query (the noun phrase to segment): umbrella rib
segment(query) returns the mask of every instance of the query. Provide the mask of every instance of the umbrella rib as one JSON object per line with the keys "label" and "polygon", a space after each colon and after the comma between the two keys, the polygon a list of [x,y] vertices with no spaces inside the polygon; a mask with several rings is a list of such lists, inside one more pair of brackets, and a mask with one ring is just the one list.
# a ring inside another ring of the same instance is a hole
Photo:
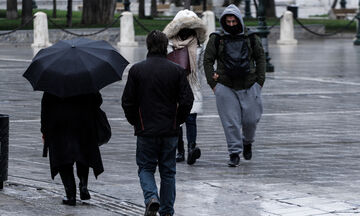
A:
{"label": "umbrella rib", "polygon": [[[68,53],[66,52],[65,52],[60,55],[56,57],[58,58],[54,58],[52,62],[50,64],[49,63],[47,67],[44,67],[44,69],[42,71],[43,74],[51,65],[52,64],[58,60],[59,59],[66,54]],[[35,84],[36,86],[38,83],[41,79],[41,74],[40,77]]]}
{"label": "umbrella rib", "polygon": [[[107,66],[108,65],[116,71],[117,71],[116,68],[115,68],[110,64],[108,63],[107,59],[100,58],[99,56],[91,55],[91,56],[99,59],[105,62],[106,62]],[[93,54],[92,53],[85,50],[80,50],[89,54]]]}
{"label": "umbrella rib", "polygon": [[97,49],[100,50],[98,49],[103,50],[114,50],[114,48],[112,47],[103,47],[105,46],[101,47],[94,47],[90,45],[86,45],[88,46],[78,46],[78,48],[82,49],[80,48],[93,49]]}
{"label": "umbrella rib", "polygon": [[[56,55],[59,51],[59,50],[57,50],[62,48],[56,48],[48,47],[50,48],[46,48],[46,53],[44,54],[42,54],[43,50],[45,51],[45,49],[41,50],[40,51],[37,56],[34,57],[34,62],[50,56],[52,55]],[[63,51],[61,50],[60,50],[60,52]],[[38,55],[40,54],[41,56]]]}
{"label": "umbrella rib", "polygon": [[[85,67],[88,71],[92,71],[87,67],[87,65],[84,60],[82,56],[80,54],[79,57],[81,61],[81,62]],[[88,77],[91,79],[91,83],[94,85],[95,85],[94,81],[91,76]]]}
{"label": "umbrella rib", "polygon": [[[91,40],[87,41],[82,41],[82,43],[78,45],[78,48],[90,48],[99,49],[114,50],[114,46],[113,48],[110,44],[103,40],[93,41],[94,40]],[[98,44],[101,46],[99,47],[93,47],[93,45],[97,45]]]}

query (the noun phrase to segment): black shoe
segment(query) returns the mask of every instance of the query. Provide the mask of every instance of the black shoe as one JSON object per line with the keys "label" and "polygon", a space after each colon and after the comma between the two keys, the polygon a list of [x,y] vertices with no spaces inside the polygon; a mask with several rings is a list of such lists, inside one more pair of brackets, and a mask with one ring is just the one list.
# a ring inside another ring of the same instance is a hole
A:
{"label": "black shoe", "polygon": [[69,197],[65,196],[62,201],[63,204],[65,205],[76,206],[76,198],[74,197]]}
{"label": "black shoe", "polygon": [[156,216],[160,206],[160,202],[155,198],[153,198],[147,203],[146,208],[146,210],[144,215],[147,216]]}
{"label": "black shoe", "polygon": [[87,186],[83,186],[80,181],[79,185],[80,197],[81,200],[87,200],[91,199],[90,193],[89,192],[87,188]]}
{"label": "black shoe", "polygon": [[230,160],[228,162],[228,166],[231,167],[235,167],[239,165],[240,159],[239,155],[237,154],[231,154],[230,156]]}
{"label": "black shoe", "polygon": [[196,160],[200,158],[201,154],[201,150],[197,147],[196,147],[192,149],[191,149],[188,154],[187,163],[187,164],[192,165],[196,162]]}
{"label": "black shoe", "polygon": [[252,156],[252,144],[246,144],[248,145],[243,145],[243,156],[245,160],[251,160]]}
{"label": "black shoe", "polygon": [[176,162],[183,162],[185,159],[184,152],[178,152],[176,156]]}

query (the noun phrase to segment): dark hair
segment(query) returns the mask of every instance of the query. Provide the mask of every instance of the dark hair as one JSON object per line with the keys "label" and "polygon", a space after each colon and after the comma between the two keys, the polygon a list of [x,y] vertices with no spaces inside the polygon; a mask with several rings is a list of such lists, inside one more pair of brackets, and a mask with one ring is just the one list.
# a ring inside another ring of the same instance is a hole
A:
{"label": "dark hair", "polygon": [[166,35],[162,32],[158,30],[153,30],[147,35],[146,42],[149,55],[150,54],[155,54],[166,55],[167,53],[168,39]]}

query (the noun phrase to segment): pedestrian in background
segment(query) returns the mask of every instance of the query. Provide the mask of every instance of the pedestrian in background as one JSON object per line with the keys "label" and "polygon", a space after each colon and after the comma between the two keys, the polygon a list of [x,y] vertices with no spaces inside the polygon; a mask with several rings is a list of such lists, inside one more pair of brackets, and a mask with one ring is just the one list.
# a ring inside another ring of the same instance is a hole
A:
{"label": "pedestrian in background", "polygon": [[[187,47],[188,54],[190,65],[187,77],[191,87],[194,97],[194,103],[189,116],[185,121],[187,142],[188,149],[187,162],[190,165],[194,164],[201,155],[201,150],[196,146],[197,126],[196,122],[197,114],[202,113],[202,95],[200,90],[201,86],[201,80],[203,73],[203,60],[204,48],[203,44],[206,39],[206,27],[202,20],[192,11],[186,9],[178,12],[172,21],[167,25],[163,31],[169,39],[168,53]],[[185,153],[183,137],[183,131],[181,126],[180,131],[178,145],[178,152],[176,158],[177,163],[185,160]]]}
{"label": "pedestrian in background", "polygon": [[[136,160],[138,167],[138,174],[145,201],[146,209],[145,216],[155,216],[159,210],[160,216],[172,216],[174,213],[176,163],[175,159],[179,130],[179,125],[183,123],[189,114],[193,103],[193,96],[184,69],[166,58],[167,52],[168,40],[165,34],[160,31],[156,30],[148,34],[146,41],[148,52],[146,60],[136,64],[130,68],[127,82],[122,97],[122,105],[127,119],[130,124],[134,126],[135,134],[137,138]],[[160,197],[158,194],[154,174],[158,165],[161,179],[160,188]]]}
{"label": "pedestrian in background", "polygon": [[[232,4],[225,9],[220,18],[221,32],[211,34],[207,45],[204,57],[204,67],[207,81],[214,92],[218,111],[224,130],[230,158],[228,165],[232,167],[238,166],[240,161],[239,153],[243,152],[243,157],[247,160],[252,159],[252,144],[254,141],[256,127],[261,117],[263,110],[261,96],[261,89],[264,84],[265,78],[265,57],[263,48],[259,39],[255,34],[250,34],[245,27],[239,8]],[[215,61],[217,61],[217,68],[214,70]]]}
{"label": "pedestrian in background", "polygon": [[44,147],[43,157],[47,157],[47,150],[49,150],[49,154],[51,174],[52,179],[59,173],[66,192],[66,196],[63,200],[63,204],[74,206],[76,205],[76,186],[73,168],[74,163],[76,163],[77,173],[79,180],[79,188],[81,200],[87,200],[91,198],[87,187],[88,181],[89,167],[93,168],[95,178],[104,171],[97,140],[97,135],[95,119],[96,113],[102,103],[102,98],[100,93],[87,94],[63,98],[44,92],[41,104],[41,131],[43,135]]}

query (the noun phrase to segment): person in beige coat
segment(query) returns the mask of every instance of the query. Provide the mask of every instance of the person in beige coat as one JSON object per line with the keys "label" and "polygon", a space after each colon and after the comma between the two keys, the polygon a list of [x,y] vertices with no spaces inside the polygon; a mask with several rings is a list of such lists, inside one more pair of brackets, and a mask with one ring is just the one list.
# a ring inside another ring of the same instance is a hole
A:
{"label": "person in beige coat", "polygon": [[[190,63],[190,73],[187,77],[195,98],[191,112],[185,123],[188,148],[188,152],[187,163],[190,165],[194,164],[201,155],[201,150],[196,145],[197,127],[196,122],[197,114],[202,112],[202,95],[200,90],[201,86],[201,77],[204,73],[203,69],[203,65],[204,43],[206,39],[206,27],[202,20],[192,11],[186,9],[178,12],[172,21],[167,25],[163,31],[169,39],[168,53],[181,48],[187,47]],[[182,129],[182,127],[179,134],[178,151],[176,158],[177,163],[185,160],[185,153]]]}

